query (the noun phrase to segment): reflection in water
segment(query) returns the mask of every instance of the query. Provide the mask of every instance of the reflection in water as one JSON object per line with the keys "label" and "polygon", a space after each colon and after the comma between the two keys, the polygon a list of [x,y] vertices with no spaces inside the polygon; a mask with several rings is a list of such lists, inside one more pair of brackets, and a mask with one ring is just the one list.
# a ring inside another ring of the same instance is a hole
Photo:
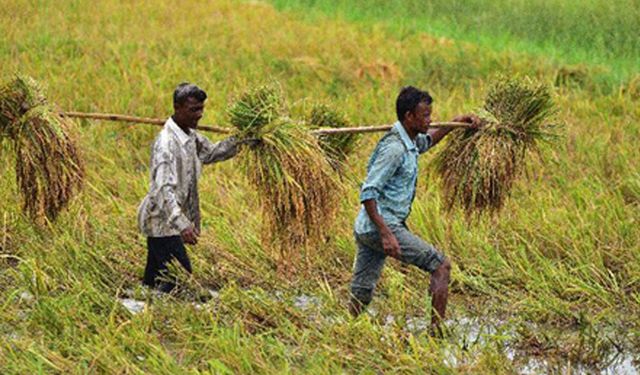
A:
{"label": "reflection in water", "polygon": [[[588,364],[569,360],[556,355],[546,357],[539,355],[534,355],[519,346],[517,341],[521,338],[516,327],[519,325],[503,320],[484,317],[480,318],[471,318],[462,316],[450,319],[445,322],[454,346],[444,350],[443,354],[445,363],[453,369],[462,366],[461,351],[466,352],[489,345],[498,345],[507,359],[511,362],[518,373],[523,374],[545,374],[549,373],[572,374],[640,375],[640,352],[633,350],[631,345],[627,343],[620,343],[611,346],[610,350],[601,353],[596,364]],[[429,328],[429,318],[421,316],[408,316],[403,320],[389,313],[379,320],[385,329],[393,329],[395,325],[400,325],[404,331],[415,335],[426,334]],[[532,323],[523,323],[527,330],[534,332],[540,332],[544,329]],[[369,307],[368,314],[376,319],[380,313],[373,307]]]}
{"label": "reflection in water", "polygon": [[[485,345],[491,342],[502,342],[505,356],[509,359],[520,374],[544,374],[548,373],[575,374],[588,374],[635,375],[639,374],[640,364],[637,359],[640,353],[633,354],[629,344],[625,343],[615,345],[595,364],[588,364],[577,362],[572,362],[563,358],[538,356],[527,353],[526,348],[520,350],[515,347],[518,335],[514,325],[500,319],[482,319],[462,317],[460,318],[447,320],[446,324],[456,341],[461,343],[462,349],[466,351],[475,346]],[[458,366],[458,360],[454,351],[449,350],[445,355],[447,363],[453,367]],[[528,322],[529,330],[540,331],[544,329]]]}

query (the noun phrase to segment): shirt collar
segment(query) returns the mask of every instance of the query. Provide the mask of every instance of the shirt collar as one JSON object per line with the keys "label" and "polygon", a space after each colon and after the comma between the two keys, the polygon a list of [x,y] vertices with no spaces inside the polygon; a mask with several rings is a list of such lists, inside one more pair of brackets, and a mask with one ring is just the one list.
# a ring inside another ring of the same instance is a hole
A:
{"label": "shirt collar", "polygon": [[190,130],[190,134],[186,134],[175,122],[170,116],[167,121],[165,123],[165,127],[166,127],[172,131],[177,137],[181,145],[185,145],[188,142],[195,136],[194,131],[195,130]]}
{"label": "shirt collar", "polygon": [[408,150],[417,150],[417,147],[415,143],[409,136],[403,126],[398,120],[394,125],[393,128],[398,132],[403,143],[407,149]]}

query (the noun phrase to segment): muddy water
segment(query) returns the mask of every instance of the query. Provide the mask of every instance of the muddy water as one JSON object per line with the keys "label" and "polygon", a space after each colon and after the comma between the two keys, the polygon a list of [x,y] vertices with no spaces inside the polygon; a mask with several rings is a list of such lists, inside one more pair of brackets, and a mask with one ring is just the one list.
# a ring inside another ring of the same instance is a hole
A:
{"label": "muddy water", "polygon": [[[640,350],[632,346],[630,342],[624,341],[615,343],[608,352],[604,352],[598,359],[597,363],[588,363],[572,362],[565,358],[554,356],[533,355],[519,347],[516,325],[503,320],[485,317],[481,319],[463,316],[450,319],[445,322],[449,335],[448,342],[452,343],[451,349],[445,350],[444,354],[446,363],[454,368],[461,366],[460,354],[464,352],[472,352],[476,349],[489,345],[501,347],[504,355],[513,365],[519,374],[587,374],[636,375],[640,374]],[[420,316],[410,316],[400,317],[392,315],[381,316],[375,308],[369,307],[368,314],[377,319],[385,329],[392,329],[399,326],[403,331],[417,335],[428,333],[430,321],[428,317]],[[320,306],[319,299],[307,296],[296,298],[296,301],[313,301],[313,303],[301,304],[307,309]],[[545,329],[529,322],[528,330],[541,331]]]}
{"label": "muddy water", "polygon": [[[640,352],[632,350],[631,344],[627,342],[620,342],[613,345],[612,349],[604,354],[596,364],[585,364],[551,356],[547,357],[536,355],[532,355],[524,350],[516,348],[517,334],[513,325],[498,319],[480,320],[476,318],[461,317],[454,319],[450,319],[446,323],[461,343],[463,349],[470,350],[475,346],[485,344],[491,341],[502,341],[505,355],[513,364],[520,374],[590,374],[635,375],[640,374]],[[455,362],[455,357],[452,352],[448,357],[450,361]],[[531,324],[533,329],[540,330],[545,328],[536,327]]]}
{"label": "muddy water", "polygon": [[[630,342],[618,342],[607,352],[602,352],[597,363],[579,363],[557,356],[534,355],[522,349],[518,343],[519,335],[515,324],[500,319],[459,316],[448,320],[445,323],[449,331],[451,350],[445,350],[444,356],[447,363],[454,368],[461,366],[461,353],[470,353],[479,348],[498,344],[507,360],[511,362],[519,374],[589,374],[634,375],[640,374],[640,350],[632,348]],[[279,292],[276,299],[281,302],[290,304],[309,315],[310,319],[321,325],[341,323],[346,321],[341,317],[323,315],[324,306],[321,297],[303,294],[287,298]],[[399,328],[408,333],[417,335],[427,334],[430,321],[428,317],[420,316],[406,316],[402,317],[391,315],[382,316],[374,307],[370,307],[367,313],[381,324],[384,329]],[[527,330],[541,332],[544,328],[528,322]]]}
{"label": "muddy water", "polygon": [[[473,357],[474,351],[488,345],[500,347],[505,357],[520,374],[589,374],[640,375],[640,349],[634,347],[627,341],[616,342],[609,351],[600,351],[596,363],[588,363],[572,362],[565,358],[541,353],[532,354],[518,344],[520,337],[515,324],[496,318],[456,316],[444,322],[449,333],[444,352],[445,363],[453,368],[461,366],[466,353]],[[309,319],[321,326],[345,323],[347,319],[340,315],[328,314],[321,297],[304,294],[287,297],[281,292],[275,292],[272,299],[281,303],[287,303],[308,315]],[[399,329],[415,335],[427,334],[429,327],[429,318],[422,316],[396,316],[389,314],[382,317],[375,307],[370,307],[367,313],[381,324],[384,329]],[[121,298],[120,302],[134,315],[144,311],[146,303],[130,298]],[[211,301],[203,304],[197,304],[196,308],[201,309],[220,302],[219,291],[211,290]],[[543,332],[544,328],[527,322],[527,329],[534,332]]]}

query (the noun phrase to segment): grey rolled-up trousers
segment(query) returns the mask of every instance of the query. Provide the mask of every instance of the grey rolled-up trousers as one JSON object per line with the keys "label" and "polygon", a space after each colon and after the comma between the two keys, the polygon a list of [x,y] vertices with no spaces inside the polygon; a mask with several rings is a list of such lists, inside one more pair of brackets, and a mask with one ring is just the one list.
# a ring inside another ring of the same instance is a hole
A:
{"label": "grey rolled-up trousers", "polygon": [[[380,234],[376,231],[362,234],[354,233],[357,246],[357,252],[354,264],[351,285],[351,293],[359,302],[365,305],[370,304],[375,287],[380,277],[387,256],[384,252]],[[410,264],[430,273],[434,272],[444,262],[445,256],[420,238],[412,233],[403,224],[389,227],[398,241],[401,249],[399,261]]]}

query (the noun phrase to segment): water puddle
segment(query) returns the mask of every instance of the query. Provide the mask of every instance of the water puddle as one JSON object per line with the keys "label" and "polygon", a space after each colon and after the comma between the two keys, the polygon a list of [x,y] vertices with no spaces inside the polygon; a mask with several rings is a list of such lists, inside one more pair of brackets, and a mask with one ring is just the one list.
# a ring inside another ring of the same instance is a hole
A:
{"label": "water puddle", "polygon": [[146,305],[147,304],[143,301],[136,300],[131,298],[118,298],[118,301],[133,315],[135,315],[143,311]]}
{"label": "water puddle", "polygon": [[630,354],[617,354],[610,358],[605,359],[602,364],[594,366],[590,366],[578,363],[572,363],[568,361],[560,363],[552,359],[548,359],[531,357],[521,360],[516,360],[515,363],[519,364],[518,368],[519,374],[529,375],[533,375],[549,373],[570,374],[594,374],[617,375],[636,375],[640,373],[638,365]]}
{"label": "water puddle", "polygon": [[295,307],[304,311],[321,306],[320,305],[320,298],[312,296],[308,296],[304,294],[295,297],[293,303]]}
{"label": "water puddle", "polygon": [[24,291],[20,293],[19,298],[22,301],[29,303],[33,302],[35,299],[35,297],[30,293],[26,291]]}
{"label": "water puddle", "polygon": [[[596,358],[596,363],[588,363],[572,362],[561,356],[550,354],[545,357],[544,353],[538,354],[531,354],[517,342],[522,339],[519,335],[516,324],[505,320],[484,317],[478,318],[471,318],[462,316],[449,319],[445,321],[449,338],[447,342],[451,345],[443,350],[444,362],[452,368],[465,367],[465,361],[473,360],[477,351],[489,345],[500,347],[505,357],[513,366],[519,374],[545,374],[549,373],[568,374],[585,374],[636,375],[640,374],[640,352],[634,351],[628,342],[620,342],[612,346],[610,350],[601,352],[600,356]],[[382,317],[375,307],[370,307],[366,312],[373,318],[377,318],[384,330],[402,329],[402,331],[416,335],[428,333],[430,325],[430,318],[422,316],[408,316],[404,317],[388,314]],[[546,328],[530,323],[526,323],[527,330],[541,332]],[[576,334],[567,330],[566,334]],[[593,350],[592,347],[584,350]]]}
{"label": "water puddle", "polygon": [[209,296],[210,296],[212,300],[219,300],[220,298],[220,294],[218,290],[210,289],[208,289]]}
{"label": "water puddle", "polygon": [[[588,364],[577,362],[572,362],[565,358],[551,355],[547,357],[540,355],[533,355],[517,345],[518,335],[514,324],[498,319],[483,319],[463,317],[446,321],[447,327],[452,333],[455,341],[460,342],[462,351],[470,351],[480,345],[486,345],[492,342],[502,342],[503,352],[506,358],[511,361],[520,374],[544,374],[549,373],[572,374],[588,374],[592,373],[618,375],[640,375],[640,353],[632,354],[631,346],[626,342],[617,343],[608,352],[603,352],[597,363]],[[459,363],[454,352],[446,353],[447,362],[454,367]],[[540,332],[546,329],[531,323],[527,323],[528,329]],[[586,348],[587,351],[593,348]]]}
{"label": "water puddle", "polygon": [[[523,339],[520,328],[530,332],[545,332],[546,328],[532,323],[513,322],[485,316],[476,317],[456,316],[445,321],[447,336],[443,351],[444,360],[447,365],[453,368],[465,367],[467,361],[473,361],[477,353],[488,346],[499,347],[507,361],[511,363],[514,369],[521,374],[572,373],[581,374],[640,375],[640,352],[627,342],[617,342],[607,350],[594,351],[589,363],[571,362],[566,355],[562,356],[550,351],[532,351],[522,344]],[[304,313],[320,327],[346,323],[349,319],[345,316],[333,314],[333,311],[324,311],[326,307],[321,297],[307,294],[288,295],[279,290],[269,294],[274,302],[289,304]],[[428,334],[430,324],[430,317],[420,316],[395,316],[391,314],[382,315],[373,305],[367,309],[367,314],[378,321],[384,330],[389,331],[399,329],[406,333],[416,335]],[[205,301],[191,302],[197,310],[209,310],[220,301],[220,292],[216,290],[208,290],[209,298]],[[143,312],[147,303],[133,298],[118,298],[119,302],[133,315]],[[578,333],[570,330],[564,332],[560,331],[560,337]],[[27,301],[32,296],[24,295],[20,298]],[[585,351],[594,350],[586,345]]]}

